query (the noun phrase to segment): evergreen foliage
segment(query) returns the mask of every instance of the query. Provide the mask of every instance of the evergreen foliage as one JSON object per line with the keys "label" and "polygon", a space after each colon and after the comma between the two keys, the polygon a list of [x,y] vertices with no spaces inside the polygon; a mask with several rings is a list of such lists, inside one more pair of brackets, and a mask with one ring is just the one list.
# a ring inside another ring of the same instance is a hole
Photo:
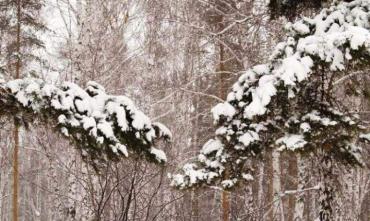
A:
{"label": "evergreen foliage", "polygon": [[18,23],[17,16],[17,10],[18,0],[4,0],[0,2],[0,34],[1,38],[0,43],[0,71],[8,76],[13,75],[15,71],[15,65],[19,55],[22,62],[22,66],[24,67],[31,62],[44,62],[43,60],[32,52],[32,50],[45,47],[38,35],[40,33],[48,30],[42,21],[40,16],[41,10],[44,4],[44,0],[21,0],[20,27],[20,50],[21,52],[18,56],[17,47],[17,24]]}
{"label": "evergreen foliage", "polygon": [[249,159],[258,156],[262,151],[276,148],[282,151],[296,151],[304,154],[315,153],[321,153],[339,162],[349,165],[362,165],[361,148],[360,143],[369,129],[356,114],[352,114],[348,112],[337,97],[333,85],[334,80],[350,74],[350,70],[369,65],[370,46],[369,21],[370,2],[366,0],[358,0],[350,3],[342,3],[323,10],[312,19],[304,18],[293,24],[289,22],[286,27],[288,35],[286,40],[277,45],[269,63],[253,67],[240,77],[229,94],[225,103],[221,103],[213,108],[214,119],[218,126],[215,137],[206,143],[202,149],[196,161],[185,165],[181,173],[173,176],[173,185],[181,189],[202,185],[217,185],[227,189],[232,188],[243,182],[253,180],[252,169],[248,166]]}
{"label": "evergreen foliage", "polygon": [[[288,18],[290,20],[292,20],[299,15],[301,11],[309,9],[318,10],[323,7],[324,4],[330,4],[331,0],[270,0],[268,6],[270,11],[271,19],[274,19],[280,16],[284,16]],[[349,2],[353,0],[351,0],[344,0],[342,1]]]}
{"label": "evergreen foliage", "polygon": [[83,157],[97,167],[99,161],[114,160],[118,160],[120,156],[128,156],[132,154],[136,155],[156,163],[165,163],[167,159],[165,153],[155,147],[158,141],[162,138],[168,142],[171,137],[169,130],[163,125],[159,123],[152,123],[148,117],[138,110],[130,99],[124,96],[116,96],[106,94],[104,88],[100,85],[94,82],[89,82],[85,91],[77,85],[72,83],[66,82],[59,87],[46,83],[40,79],[24,78],[0,83],[0,116],[16,117],[18,123],[26,126],[30,123],[37,123],[37,121],[41,121],[52,126],[66,137],[76,146],[80,149]]}

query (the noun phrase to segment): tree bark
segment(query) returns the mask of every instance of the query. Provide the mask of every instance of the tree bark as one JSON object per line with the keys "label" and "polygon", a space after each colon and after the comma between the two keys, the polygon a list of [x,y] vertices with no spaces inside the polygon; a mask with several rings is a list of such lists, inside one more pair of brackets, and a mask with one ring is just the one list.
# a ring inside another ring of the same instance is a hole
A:
{"label": "tree bark", "polygon": [[319,219],[321,221],[330,221],[334,220],[333,217],[333,206],[335,194],[335,189],[333,177],[333,169],[332,160],[330,156],[326,154],[324,154],[321,164],[320,179],[321,177],[320,190],[320,197],[319,202],[320,206]]}
{"label": "tree bark", "polygon": [[[16,118],[15,120],[14,131],[13,136],[14,134],[14,143],[13,164],[13,221],[17,221],[18,219],[19,212],[18,211],[18,203],[19,173],[19,167],[18,163],[19,147],[19,126],[17,125]],[[21,65],[20,50],[20,43],[21,21],[21,0],[17,0],[17,40],[16,44],[17,50],[16,74],[15,78],[17,79],[20,78],[20,69]]]}
{"label": "tree bark", "polygon": [[19,128],[15,123],[14,128],[13,134],[14,138],[14,144],[13,163],[13,221],[17,221],[18,219],[18,188],[19,184],[18,179],[19,173],[18,168],[19,140]]}
{"label": "tree bark", "polygon": [[222,220],[225,221],[229,221],[230,215],[230,193],[227,191],[222,191]]}
{"label": "tree bark", "polygon": [[[304,220],[304,216],[305,200],[304,192],[298,194],[296,200],[294,210],[294,216],[293,220],[296,221],[302,221]],[[297,189],[304,189],[306,186],[306,181],[307,183],[306,177],[305,166],[305,162],[302,157],[301,154],[298,154],[297,157],[298,178],[298,185]]]}
{"label": "tree bark", "polygon": [[[226,69],[224,64],[225,58],[225,51],[224,47],[221,43],[219,47],[220,48],[219,55],[219,70],[220,72],[219,83],[220,97],[225,100],[227,92],[226,81]],[[230,212],[231,208],[230,199],[230,193],[227,191],[222,191],[221,199],[222,203],[222,220],[225,221],[229,221],[230,219]],[[224,175],[226,179],[229,175],[227,170],[226,170]]]}
{"label": "tree bark", "polygon": [[275,220],[275,219],[283,221],[285,220],[284,214],[283,203],[282,199],[278,199],[279,195],[282,191],[281,184],[281,179],[280,179],[282,172],[281,174],[280,161],[280,152],[277,150],[273,150],[272,155],[272,162],[273,178],[272,176],[273,182],[272,181],[273,187],[273,193],[276,198],[273,207],[274,207],[271,214],[271,220]]}

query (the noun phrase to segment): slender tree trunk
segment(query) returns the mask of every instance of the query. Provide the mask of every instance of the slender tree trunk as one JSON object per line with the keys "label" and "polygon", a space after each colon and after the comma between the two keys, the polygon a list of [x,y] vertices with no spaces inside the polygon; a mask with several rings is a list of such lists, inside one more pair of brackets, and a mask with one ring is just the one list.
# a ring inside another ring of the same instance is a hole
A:
{"label": "slender tree trunk", "polygon": [[[246,214],[245,220],[254,220],[255,218],[256,205],[255,204],[255,199],[257,199],[257,191],[256,185],[253,184],[255,183],[259,183],[255,181],[256,182],[250,182],[246,184],[245,189],[245,194],[242,202],[238,201],[235,203],[239,204],[243,204],[243,202],[246,206],[245,212]],[[249,168],[253,168],[254,166],[252,160],[249,160],[247,165],[248,165]],[[244,207],[239,207],[242,208]]]}
{"label": "slender tree trunk", "polygon": [[[261,163],[257,164],[259,167],[258,185],[256,189],[258,189],[257,198],[257,204],[258,208],[264,208],[262,207],[265,206],[265,200],[266,192],[264,187],[265,181],[266,180],[264,175],[266,170],[265,169],[265,161],[261,161]],[[259,213],[257,213],[257,218],[258,216],[260,220],[262,216],[263,217],[264,210],[262,209],[261,209]]]}
{"label": "slender tree trunk", "polygon": [[[202,135],[201,133],[204,132],[199,129],[200,128],[201,116],[201,107],[200,100],[198,96],[193,96],[191,99],[191,104],[196,111],[194,112],[196,115],[191,121],[192,128],[195,128],[195,130],[192,134],[192,142],[193,140],[192,148],[197,149],[199,148],[200,140],[199,140]],[[192,194],[191,199],[191,220],[194,221],[199,221],[200,219],[199,197],[200,193],[199,190],[193,190],[191,194]],[[189,73],[194,73],[195,66],[198,65],[199,59],[199,54],[195,54],[196,58],[190,57],[187,60],[188,65],[186,66],[190,67]],[[191,51],[195,50],[196,44],[197,44],[199,40],[196,36],[193,41],[189,41],[187,44]],[[194,86],[193,90],[195,91],[199,89],[201,84],[200,79],[197,79],[194,83],[193,88]],[[189,80],[190,79],[194,76],[189,76]]]}
{"label": "slender tree trunk", "polygon": [[326,154],[323,157],[321,164],[320,179],[321,177],[320,190],[320,197],[319,202],[320,206],[319,217],[320,221],[330,221],[334,220],[333,217],[333,209],[334,205],[335,189],[333,177],[333,169],[332,160],[330,156]]}
{"label": "slender tree trunk", "polygon": [[[304,216],[305,198],[303,191],[302,193],[297,194],[297,197],[294,210],[294,221],[302,221],[304,220]],[[298,178],[298,185],[297,189],[304,189],[306,186],[306,179],[305,166],[305,162],[300,154],[298,154],[297,157]]]}
{"label": "slender tree trunk", "polygon": [[[297,161],[299,157],[292,154],[289,154],[285,156],[288,160],[287,167],[286,176],[282,176],[282,178],[286,177],[290,177],[285,182],[284,190],[285,189],[299,189],[297,184],[297,180],[299,184],[299,182]],[[286,206],[285,212],[286,218],[287,221],[295,221],[294,219],[296,204],[296,200],[299,195],[297,195],[297,197],[293,195],[286,197],[284,206]]]}
{"label": "slender tree trunk", "polygon": [[222,199],[221,197],[222,203],[222,220],[225,221],[229,221],[230,215],[230,193],[227,191],[222,191]]}
{"label": "slender tree trunk", "polygon": [[[19,214],[18,209],[18,202],[19,174],[18,167],[19,167],[18,163],[19,147],[19,127],[15,118],[14,133],[13,131],[14,139],[14,144],[13,165],[13,221],[17,221],[18,219]],[[16,44],[17,50],[16,74],[15,78],[17,79],[20,78],[21,59],[20,56],[20,43],[21,21],[21,0],[17,0],[17,40]]]}
{"label": "slender tree trunk", "polygon": [[[200,193],[199,190],[193,190],[191,193],[191,220],[194,221],[198,221],[200,220],[199,201],[199,197]],[[199,142],[200,130],[198,129],[196,129],[196,131],[193,135],[193,148],[198,148]],[[196,112],[197,116],[192,121],[193,128],[199,128],[200,117],[200,113]],[[195,109],[198,110],[199,110],[199,106],[198,97],[194,97],[192,101],[192,105],[197,108]],[[198,85],[196,81],[196,83],[195,82],[197,88]]]}
{"label": "slender tree trunk", "polygon": [[275,219],[279,220],[284,221],[284,216],[283,203],[282,199],[279,199],[279,195],[282,191],[281,185],[281,181],[280,176],[281,178],[280,158],[280,152],[276,150],[273,150],[272,155],[272,162],[273,178],[272,176],[273,182],[272,181],[273,187],[273,193],[276,198],[273,207],[274,207],[271,214],[272,215],[271,220],[275,220]]}
{"label": "slender tree trunk", "polygon": [[[225,51],[224,47],[221,43],[220,46],[219,59],[219,72],[220,70],[219,85],[220,94],[219,96],[223,99],[225,99],[227,95],[226,79],[226,69],[224,64],[225,58]],[[231,208],[230,199],[230,193],[227,191],[222,191],[221,199],[222,203],[222,220],[225,221],[229,221],[230,219],[230,212]],[[227,169],[224,175],[226,179],[229,175]]]}
{"label": "slender tree trunk", "polygon": [[194,190],[192,191],[191,208],[191,212],[192,212],[191,216],[191,220],[194,221],[199,221],[199,198],[200,192],[198,190]]}
{"label": "slender tree trunk", "polygon": [[13,221],[17,221],[18,219],[18,185],[19,187],[18,178],[19,174],[18,167],[18,162],[19,142],[19,128],[15,122],[13,134],[14,138],[14,144],[13,163]]}

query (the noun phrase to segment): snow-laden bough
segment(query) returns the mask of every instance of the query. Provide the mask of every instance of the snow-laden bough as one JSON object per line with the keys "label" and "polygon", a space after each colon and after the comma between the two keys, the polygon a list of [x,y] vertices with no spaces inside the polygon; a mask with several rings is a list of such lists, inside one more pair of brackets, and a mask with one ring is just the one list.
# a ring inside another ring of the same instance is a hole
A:
{"label": "snow-laden bough", "polygon": [[167,161],[165,153],[155,146],[160,144],[159,140],[169,141],[171,138],[171,132],[161,123],[152,123],[150,119],[134,105],[133,101],[125,96],[117,96],[107,94],[102,86],[95,82],[88,82],[85,90],[73,83],[67,81],[58,86],[53,84],[49,84],[40,79],[29,78],[6,81],[0,80],[0,116],[10,116],[15,118],[17,123],[28,124],[37,121],[42,121],[51,124],[56,130],[60,132],[81,150],[82,157],[90,157],[91,162],[96,162],[96,160],[118,160],[120,156],[128,157],[131,155],[139,156],[156,163],[164,163]]}

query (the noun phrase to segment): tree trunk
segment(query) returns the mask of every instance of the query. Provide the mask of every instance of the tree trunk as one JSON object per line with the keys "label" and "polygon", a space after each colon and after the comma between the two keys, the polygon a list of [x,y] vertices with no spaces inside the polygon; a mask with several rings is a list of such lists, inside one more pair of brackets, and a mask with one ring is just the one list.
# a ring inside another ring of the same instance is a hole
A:
{"label": "tree trunk", "polygon": [[333,169],[332,160],[330,156],[326,154],[324,154],[321,164],[320,173],[321,182],[320,185],[320,192],[319,205],[320,203],[319,220],[322,221],[330,221],[334,220],[333,217],[333,206],[335,194],[335,190],[333,173]]}
{"label": "tree trunk", "polygon": [[[19,181],[18,183],[19,176],[18,165],[19,143],[19,126],[17,125],[16,118],[15,120],[14,131],[13,136],[14,134],[14,144],[13,165],[13,221],[17,221],[19,212],[18,211],[18,191]],[[20,51],[20,43],[21,21],[21,0],[17,0],[17,40],[16,44],[17,50],[16,74],[15,78],[17,79],[20,78],[20,68],[21,64]]]}
{"label": "tree trunk", "polygon": [[13,163],[13,221],[17,221],[18,219],[18,185],[19,187],[18,179],[19,173],[18,168],[18,162],[19,142],[19,127],[18,127],[15,122],[13,134],[14,138],[14,144]]}
{"label": "tree trunk", "polygon": [[[298,189],[298,185],[299,181],[298,172],[297,159],[298,157],[294,154],[288,153],[288,154],[284,156],[288,159],[287,165],[283,163],[284,167],[287,166],[286,175],[281,176],[284,177],[288,177],[288,179],[283,179],[286,181],[282,181],[284,184],[284,189]],[[284,201],[284,206],[286,206],[285,212],[286,218],[287,221],[295,221],[294,219],[296,204],[296,200],[300,195],[299,193],[297,196],[293,195],[287,196]]]}
{"label": "tree trunk", "polygon": [[[263,208],[263,207],[265,204],[265,200],[266,192],[264,186],[266,185],[264,185],[266,181],[265,181],[266,179],[264,175],[266,170],[265,169],[265,161],[261,161],[261,163],[257,164],[259,167],[258,185],[256,189],[258,189],[257,198],[257,204],[258,208]],[[263,215],[258,214],[258,216],[259,218],[263,217],[264,210],[260,210],[260,213]]]}
{"label": "tree trunk", "polygon": [[[220,98],[225,99],[226,99],[227,94],[226,79],[227,78],[226,73],[225,74],[226,70],[224,63],[225,59],[225,52],[224,45],[220,44],[219,49],[220,47],[219,56],[219,72],[220,70],[219,84]],[[230,219],[230,212],[231,208],[230,199],[230,193],[227,191],[222,191],[221,202],[222,200],[222,220],[225,221],[229,221]],[[227,170],[226,170],[224,175],[226,179],[229,175]]]}
{"label": "tree trunk", "polygon": [[[303,221],[304,219],[304,215],[305,201],[304,192],[297,194],[297,196],[294,211],[294,221]],[[305,188],[306,187],[306,183],[305,162],[300,154],[298,154],[297,157],[298,178],[298,185],[297,189],[300,190]]]}
{"label": "tree trunk", "polygon": [[199,198],[200,192],[198,190],[194,190],[192,191],[191,204],[191,220],[194,221],[199,221]]}
{"label": "tree trunk", "polygon": [[221,197],[222,203],[222,220],[225,221],[229,221],[230,215],[230,193],[227,191],[222,191],[222,199]]}
{"label": "tree trunk", "polygon": [[281,178],[280,158],[280,152],[276,150],[273,150],[272,155],[272,162],[273,178],[272,176],[273,182],[272,181],[273,187],[273,193],[275,197],[276,202],[275,200],[273,207],[273,211],[271,214],[271,220],[275,220],[275,219],[279,220],[284,221],[284,216],[283,203],[282,199],[280,199],[279,195],[282,191],[281,186],[281,181],[280,176]]}

